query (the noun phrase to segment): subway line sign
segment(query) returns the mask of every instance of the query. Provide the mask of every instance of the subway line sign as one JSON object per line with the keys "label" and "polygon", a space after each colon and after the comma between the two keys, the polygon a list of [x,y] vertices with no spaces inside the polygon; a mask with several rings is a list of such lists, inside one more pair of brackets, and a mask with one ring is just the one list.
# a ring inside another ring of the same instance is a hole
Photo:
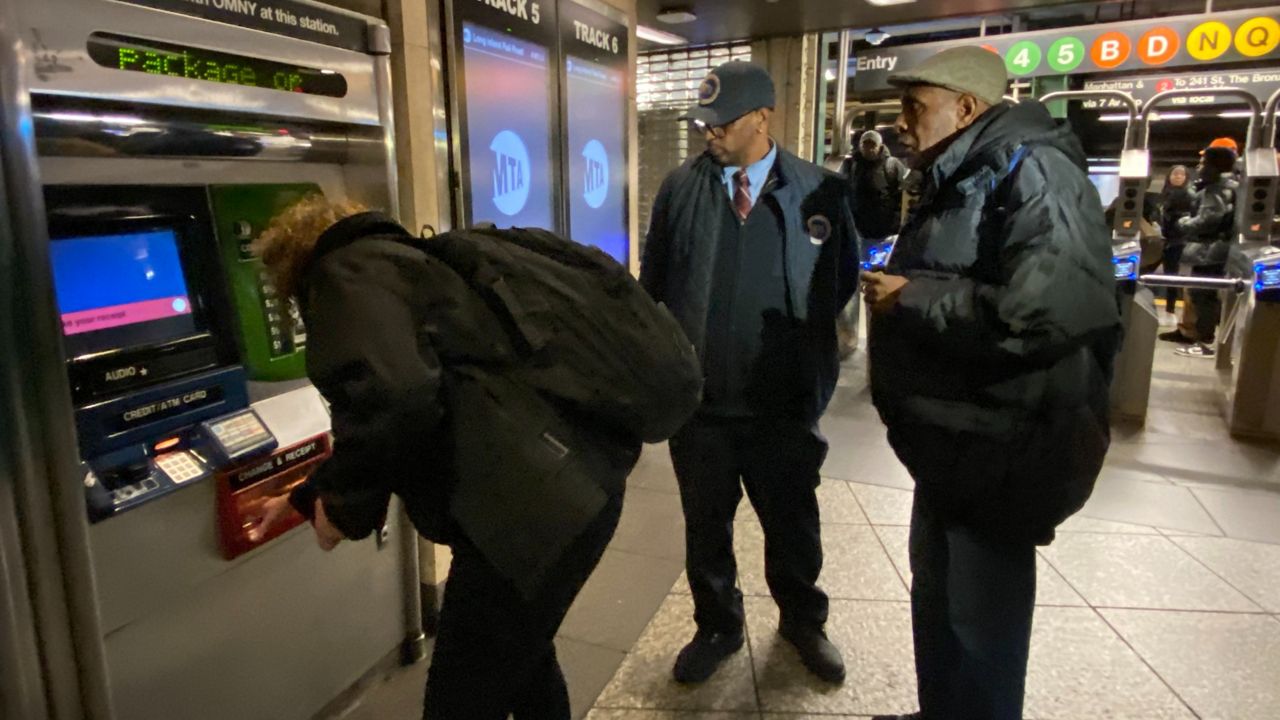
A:
{"label": "subway line sign", "polygon": [[1188,68],[1219,63],[1275,61],[1280,58],[1280,13],[1272,10],[1249,10],[1095,25],[869,50],[855,54],[854,92],[868,92],[889,88],[888,75],[919,63],[943,49],[977,43],[1002,57],[1012,78],[1026,78],[1050,75],[1089,74],[1164,68]]}

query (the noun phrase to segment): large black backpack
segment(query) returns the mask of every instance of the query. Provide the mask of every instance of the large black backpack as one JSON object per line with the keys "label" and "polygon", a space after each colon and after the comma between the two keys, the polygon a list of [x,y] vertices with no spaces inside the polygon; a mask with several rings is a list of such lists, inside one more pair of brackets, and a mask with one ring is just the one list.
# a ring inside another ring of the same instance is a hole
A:
{"label": "large black backpack", "polygon": [[579,415],[652,443],[670,439],[688,420],[701,402],[702,373],[694,348],[668,309],[654,302],[627,270],[597,248],[580,245],[539,229],[500,229],[457,230],[417,242],[424,250],[453,268],[505,324],[521,360],[513,375],[538,390],[572,407]]}

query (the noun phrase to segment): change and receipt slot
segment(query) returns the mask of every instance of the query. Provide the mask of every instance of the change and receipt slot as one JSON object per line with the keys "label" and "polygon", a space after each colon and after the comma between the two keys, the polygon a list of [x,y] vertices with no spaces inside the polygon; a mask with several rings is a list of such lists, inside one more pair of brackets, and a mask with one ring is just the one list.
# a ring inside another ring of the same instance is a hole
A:
{"label": "change and receipt slot", "polygon": [[1121,102],[1128,114],[1120,158],[1117,196],[1114,203],[1114,217],[1112,227],[1112,260],[1117,286],[1117,294],[1124,331],[1124,341],[1115,361],[1115,372],[1111,390],[1111,408],[1114,417],[1137,423],[1144,423],[1149,401],[1152,365],[1159,326],[1152,291],[1138,283],[1141,257],[1141,225],[1145,195],[1150,179],[1150,158],[1146,143],[1145,126],[1141,123],[1138,103],[1131,95],[1118,91],[1063,91],[1046,94],[1040,102],[1088,100],[1112,100]]}
{"label": "change and receipt slot", "polygon": [[265,497],[283,492],[310,473],[330,451],[328,408],[305,378],[305,329],[263,276],[250,245],[270,216],[299,197],[317,191],[396,211],[388,30],[382,22],[304,0],[279,0],[271,17],[239,18],[230,3],[204,5],[174,0],[18,0],[9,4],[25,54],[29,92],[15,106],[34,135],[40,181],[29,206],[9,210],[48,218],[47,261],[29,269],[32,288],[50,287],[49,305],[33,308],[62,329],[61,351],[31,360],[40,373],[60,373],[71,388],[69,403],[48,419],[75,440],[43,450],[52,458],[80,458],[54,480],[68,496],[86,498],[73,512],[64,507],[47,523],[85,526],[81,547],[63,548],[61,573],[82,605],[73,632],[83,682],[104,692],[86,695],[85,718],[308,718],[382,665],[419,657],[422,640],[415,532],[397,511],[378,540],[343,544],[329,555],[318,550],[309,529],[281,530],[265,544],[249,543],[245,529]]}

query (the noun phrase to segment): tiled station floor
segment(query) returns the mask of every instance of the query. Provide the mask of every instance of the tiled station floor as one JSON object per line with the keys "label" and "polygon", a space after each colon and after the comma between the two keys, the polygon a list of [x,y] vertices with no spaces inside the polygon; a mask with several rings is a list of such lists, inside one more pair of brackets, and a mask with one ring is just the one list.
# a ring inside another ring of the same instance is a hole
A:
{"label": "tiled station floor", "polygon": [[[1032,720],[1199,718],[1280,719],[1280,447],[1234,441],[1224,429],[1212,361],[1175,357],[1168,345],[1158,348],[1150,413],[1145,428],[1117,428],[1112,451],[1091,501],[1039,555],[1039,586],[1025,716]],[[826,563],[820,582],[833,599],[828,633],[845,652],[850,675],[844,687],[827,687],[804,672],[794,653],[776,634],[777,613],[763,580],[763,537],[749,505],[740,507],[736,543],[748,613],[748,645],[704,685],[691,690],[669,679],[674,656],[693,633],[691,602],[682,574],[683,530],[678,494],[664,446],[647,447],[629,486],[622,524],[606,556],[563,625],[558,642],[577,717],[592,720],[745,720],[860,717],[915,709],[906,548],[912,481],[891,452],[866,391],[861,354],[849,363],[823,428],[832,445],[820,490]],[[373,688],[342,716],[345,720],[407,720],[420,717],[424,662]]]}

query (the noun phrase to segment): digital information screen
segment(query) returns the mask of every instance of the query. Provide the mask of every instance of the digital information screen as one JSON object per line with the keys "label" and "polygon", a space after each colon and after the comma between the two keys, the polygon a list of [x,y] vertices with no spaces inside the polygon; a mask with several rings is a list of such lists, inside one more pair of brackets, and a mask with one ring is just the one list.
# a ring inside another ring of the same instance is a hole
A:
{"label": "digital information screen", "polygon": [[347,94],[347,83],[344,77],[335,71],[311,68],[169,43],[138,39],[110,33],[94,32],[87,40],[87,50],[91,59],[100,66],[125,71],[276,90],[280,91],[341,98]]}
{"label": "digital information screen", "polygon": [[598,247],[624,265],[628,263],[629,241],[626,192],[628,177],[626,149],[625,76],[624,71],[568,55],[565,62],[568,130],[569,212],[570,236],[577,242]]}
{"label": "digital information screen", "polygon": [[1133,280],[1137,279],[1139,268],[1139,256],[1135,255],[1120,256],[1113,257],[1114,272],[1116,280]]}
{"label": "digital information screen", "polygon": [[176,231],[170,227],[129,233],[65,238],[52,241],[50,250],[57,301],[59,306],[67,351],[73,357],[104,350],[157,343],[194,334],[197,326],[179,252]]}
{"label": "digital information screen", "polygon": [[490,222],[499,227],[534,227],[555,231],[553,168],[551,161],[551,77],[547,47],[464,21],[462,30],[470,202],[470,224]]}
{"label": "digital information screen", "polygon": [[1089,174],[1089,179],[1098,191],[1102,206],[1105,208],[1109,206],[1119,194],[1120,184],[1120,179],[1118,174]]}
{"label": "digital information screen", "polygon": [[1268,265],[1263,264],[1255,267],[1255,289],[1260,292],[1270,290],[1280,290],[1280,263]]}

